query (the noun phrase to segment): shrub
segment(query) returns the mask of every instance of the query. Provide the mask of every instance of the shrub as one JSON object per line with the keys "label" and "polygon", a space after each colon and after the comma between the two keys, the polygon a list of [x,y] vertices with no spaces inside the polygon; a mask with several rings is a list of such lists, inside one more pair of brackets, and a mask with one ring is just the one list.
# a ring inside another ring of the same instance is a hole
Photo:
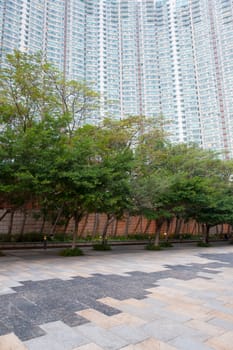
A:
{"label": "shrub", "polygon": [[96,243],[98,244],[93,244],[93,250],[100,251],[108,251],[112,250],[111,246],[109,244],[105,243],[106,244]]}
{"label": "shrub", "polygon": [[197,245],[199,247],[211,247],[211,244],[203,242],[198,242]]}
{"label": "shrub", "polygon": [[61,251],[60,251],[59,255],[66,257],[79,256],[80,256],[84,255],[83,251],[79,248],[77,247],[73,249],[71,248],[67,248]]}
{"label": "shrub", "polygon": [[168,248],[173,247],[172,243],[168,242],[161,242],[160,245],[160,247],[164,248]]}
{"label": "shrub", "polygon": [[141,240],[146,240],[150,238],[150,235],[149,234],[137,233],[138,234],[133,234],[128,236],[128,239]]}
{"label": "shrub", "polygon": [[32,233],[28,233],[23,235],[16,234],[18,235],[13,235],[12,240],[12,241],[19,242],[42,242],[43,240],[44,234],[37,233],[31,232]]}
{"label": "shrub", "polygon": [[147,250],[159,251],[163,249],[162,248],[159,244],[159,246],[154,246],[156,245],[150,243],[146,245],[145,248]]}

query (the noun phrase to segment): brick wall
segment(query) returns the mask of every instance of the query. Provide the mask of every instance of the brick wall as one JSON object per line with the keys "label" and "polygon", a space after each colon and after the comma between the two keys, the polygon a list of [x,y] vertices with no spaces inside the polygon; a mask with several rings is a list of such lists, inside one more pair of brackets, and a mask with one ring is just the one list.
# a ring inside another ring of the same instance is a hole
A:
{"label": "brick wall", "polygon": [[[108,229],[108,235],[115,236],[140,233],[146,233],[153,234],[155,231],[155,224],[140,216],[135,216],[133,217],[126,217],[121,220],[116,220],[111,223]],[[43,219],[39,215],[39,210],[28,210],[25,218],[23,212],[18,211],[14,212],[12,231],[13,234],[19,234],[24,224],[24,233],[37,233],[41,232],[43,226],[43,233],[49,233],[53,225],[49,222],[43,223]],[[83,218],[79,226],[79,235],[83,237],[87,235],[101,235],[106,222],[106,215],[102,214],[90,214]],[[200,232],[200,228],[193,220],[192,222],[186,223],[182,222],[179,228],[179,233],[196,233]],[[11,213],[8,213],[0,223],[0,234],[7,234],[9,229],[11,218]],[[169,234],[175,233],[176,221],[174,218],[169,227],[165,224],[162,228],[161,232],[166,232]],[[67,233],[72,233],[74,229],[74,223],[71,219],[67,228]],[[228,225],[224,225],[217,229],[218,232],[228,232],[229,229]],[[64,224],[61,226],[56,226],[56,232],[64,232]],[[4,214],[5,210],[0,208],[0,217]]]}

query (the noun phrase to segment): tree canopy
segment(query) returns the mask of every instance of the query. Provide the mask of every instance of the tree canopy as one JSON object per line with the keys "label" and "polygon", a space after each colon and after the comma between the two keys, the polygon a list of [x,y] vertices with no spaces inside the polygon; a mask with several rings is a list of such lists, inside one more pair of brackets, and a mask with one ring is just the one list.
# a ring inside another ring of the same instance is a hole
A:
{"label": "tree canopy", "polygon": [[192,219],[205,224],[208,232],[210,227],[222,223],[233,224],[232,185],[228,180],[233,168],[232,161],[224,161],[212,152],[201,149],[194,145],[172,144],[168,142],[163,127],[163,121],[160,117],[152,119],[140,116],[135,116],[117,120],[105,119],[97,125],[89,125],[85,123],[85,118],[96,113],[99,105],[99,97],[97,93],[89,89],[86,84],[74,81],[66,81],[60,73],[39,54],[33,55],[16,51],[8,57],[8,65],[0,70],[0,203],[2,207],[7,206],[14,210],[26,210],[29,203],[40,208],[42,214],[46,219],[62,216],[68,220],[73,219],[75,223],[73,242],[74,248],[80,220],[88,213],[106,213],[107,219],[103,234],[103,242],[106,238],[107,229],[112,219],[122,218],[126,212],[141,214],[147,218],[156,221],[155,244],[159,244],[160,229],[164,222],[175,217],[187,220]]}

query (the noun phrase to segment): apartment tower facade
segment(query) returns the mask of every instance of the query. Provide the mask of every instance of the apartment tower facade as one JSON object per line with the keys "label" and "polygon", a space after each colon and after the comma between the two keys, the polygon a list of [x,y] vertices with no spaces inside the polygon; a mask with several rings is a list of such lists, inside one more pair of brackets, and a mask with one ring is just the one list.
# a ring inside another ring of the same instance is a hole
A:
{"label": "apartment tower facade", "polygon": [[92,88],[100,93],[102,103],[99,111],[93,115],[89,122],[98,122],[104,115],[120,118],[130,115],[163,116],[170,140],[174,142],[194,142],[204,148],[219,151],[226,157],[233,157],[233,0],[51,0],[0,0],[0,64],[4,63],[6,53],[11,52],[16,48],[28,52],[43,51],[44,55],[56,65],[70,79],[75,79],[87,82]]}

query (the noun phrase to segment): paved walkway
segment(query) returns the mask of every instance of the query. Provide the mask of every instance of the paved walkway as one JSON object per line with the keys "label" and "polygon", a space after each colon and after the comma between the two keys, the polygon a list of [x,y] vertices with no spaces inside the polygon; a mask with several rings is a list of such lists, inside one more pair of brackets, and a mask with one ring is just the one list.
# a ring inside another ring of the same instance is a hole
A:
{"label": "paved walkway", "polygon": [[0,350],[7,350],[117,350],[233,350],[233,246],[226,245],[212,248],[178,247],[168,250],[157,252],[146,251],[141,247],[117,247],[111,252],[96,252],[88,250],[84,257],[67,258],[58,257],[55,251],[8,251],[6,256],[0,258]]}

